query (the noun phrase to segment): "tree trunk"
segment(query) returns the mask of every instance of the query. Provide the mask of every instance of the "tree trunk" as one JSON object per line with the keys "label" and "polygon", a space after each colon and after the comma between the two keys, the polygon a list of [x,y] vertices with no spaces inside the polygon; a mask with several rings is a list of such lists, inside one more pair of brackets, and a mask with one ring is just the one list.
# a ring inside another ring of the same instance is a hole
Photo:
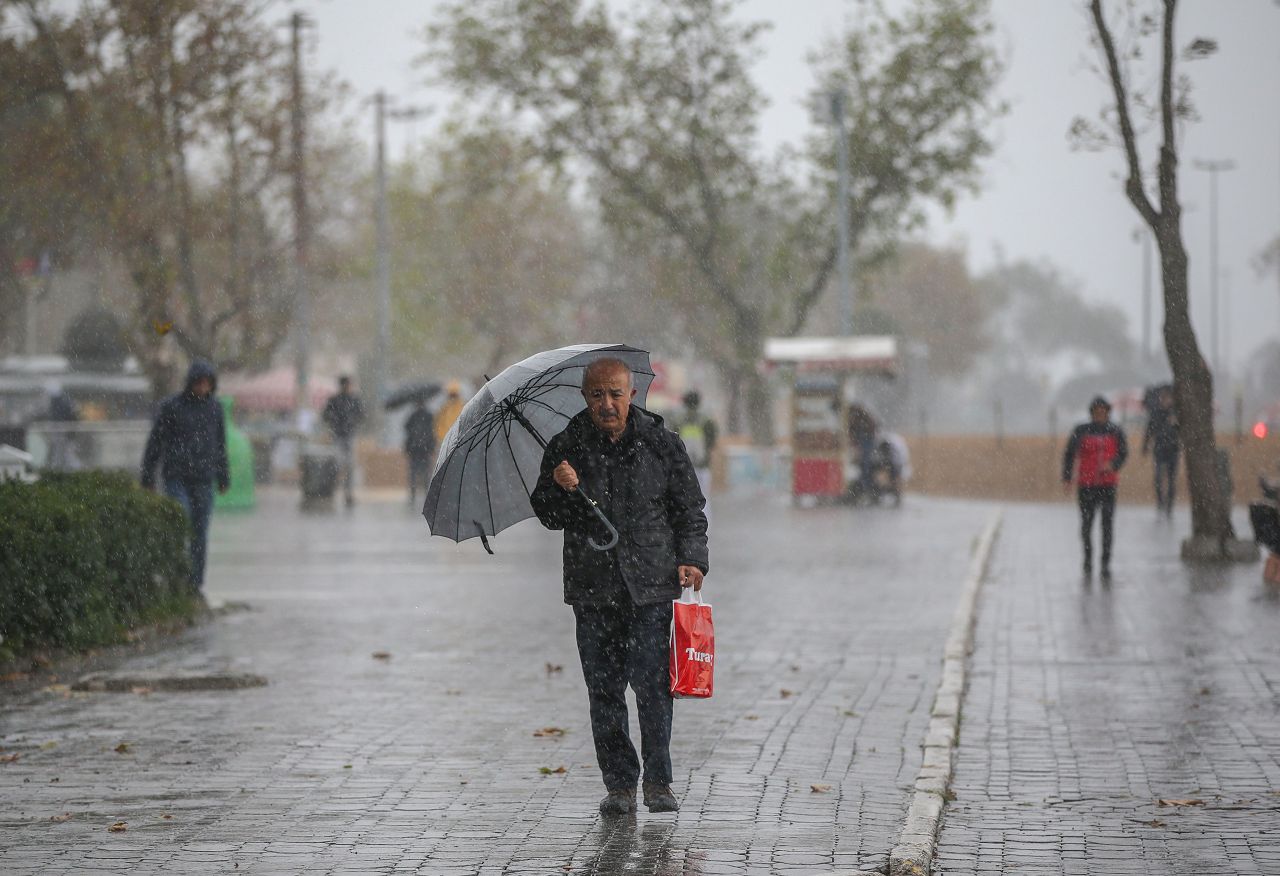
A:
{"label": "tree trunk", "polygon": [[745,384],[748,425],[753,445],[763,447],[771,447],[775,440],[773,424],[771,395],[765,378],[758,371],[754,362],[744,367],[742,377]]}
{"label": "tree trunk", "polygon": [[720,369],[721,377],[726,389],[727,398],[725,432],[730,433],[739,433],[742,427],[742,389],[738,374],[730,368],[721,364]]}
{"label": "tree trunk", "polygon": [[1211,539],[1221,544],[1234,537],[1227,498],[1221,491],[1217,471],[1212,374],[1201,353],[1191,323],[1188,305],[1188,261],[1177,218],[1165,218],[1158,237],[1161,257],[1165,315],[1163,331],[1168,359],[1173,374],[1175,401],[1179,425],[1179,434],[1185,457],[1192,514],[1192,536]]}

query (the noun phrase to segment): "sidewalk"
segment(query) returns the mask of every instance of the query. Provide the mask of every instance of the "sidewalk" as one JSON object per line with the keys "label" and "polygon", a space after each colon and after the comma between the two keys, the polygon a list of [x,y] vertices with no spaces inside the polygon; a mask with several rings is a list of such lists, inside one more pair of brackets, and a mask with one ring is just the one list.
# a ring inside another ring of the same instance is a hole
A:
{"label": "sidewalk", "polygon": [[[1172,523],[1157,520],[1152,509],[1123,507],[1118,511],[1115,580],[1108,586],[1082,581],[1075,509],[1011,505],[982,596],[951,801],[946,808],[935,874],[1280,874],[1280,594],[1263,586],[1260,565],[1193,569],[1177,561],[1179,539],[1190,529],[1184,515]],[[1237,531],[1248,534],[1247,520],[1237,518]]]}
{"label": "sidewalk", "polygon": [[[364,503],[350,515],[302,516],[290,495],[268,493],[256,513],[215,518],[208,587],[211,600],[243,600],[253,607],[191,631],[167,650],[126,661],[125,668],[244,671],[265,675],[269,687],[229,692],[75,694],[55,689],[0,703],[0,753],[20,756],[0,766],[0,873],[23,874],[166,872],[508,874],[782,874],[885,866],[915,777],[943,647],[972,540],[985,522],[986,506],[911,498],[902,510],[793,510],[780,498],[717,502],[712,527],[712,571],[705,591],[717,617],[717,691],[710,702],[677,702],[673,754],[681,813],[604,824],[594,810],[601,795],[569,610],[560,601],[559,538],[529,521],[495,539],[497,556],[429,537],[422,519],[395,503]],[[534,736],[552,726],[565,735]]]}

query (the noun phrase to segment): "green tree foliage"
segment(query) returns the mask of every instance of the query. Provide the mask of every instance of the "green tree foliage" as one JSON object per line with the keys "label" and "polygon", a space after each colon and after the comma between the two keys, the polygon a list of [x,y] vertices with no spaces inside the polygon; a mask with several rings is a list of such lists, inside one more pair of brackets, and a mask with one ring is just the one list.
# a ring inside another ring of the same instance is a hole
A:
{"label": "green tree foliage", "polygon": [[860,312],[861,332],[869,334],[897,334],[928,345],[930,370],[937,374],[959,375],[967,372],[991,344],[989,320],[993,302],[969,273],[964,252],[958,249],[932,247],[922,243],[910,243],[898,247],[891,258],[865,277],[863,284],[865,305]]}
{"label": "green tree foliage", "polygon": [[[929,203],[951,209],[962,194],[979,190],[981,163],[993,150],[989,125],[1007,109],[993,94],[1003,68],[991,45],[992,30],[987,0],[918,0],[894,16],[879,2],[867,4],[862,25],[834,40],[815,56],[816,104],[835,91],[846,95],[845,124],[850,153],[851,246],[864,264],[872,267],[903,235],[924,225]],[[824,195],[805,225],[815,230],[824,270],[835,264],[836,244],[827,229],[836,194],[835,139],[829,125],[817,129],[807,148]],[[814,284],[800,300],[794,315],[796,329],[802,325],[814,298],[824,291]]]}
{"label": "green tree foliage", "polygon": [[481,364],[490,374],[541,346],[568,343],[578,326],[576,305],[581,301],[587,260],[583,222],[571,204],[566,186],[536,160],[530,147],[509,132],[492,127],[449,127],[431,151],[433,160],[404,165],[392,180],[389,195],[393,229],[393,290],[398,315],[393,338],[403,358],[416,357],[423,349],[434,349]]}
{"label": "green tree foliage", "polygon": [[[762,158],[756,137],[763,97],[749,74],[761,25],[738,23],[733,0],[643,0],[623,15],[581,0],[470,0],[448,4],[429,33],[429,60],[486,113],[526,125],[546,162],[572,170],[584,168],[606,223],[635,246],[649,247],[665,263],[684,262],[666,275],[680,278],[683,305],[697,315],[690,326],[703,354],[715,359],[732,390],[743,385],[757,439],[768,437],[765,388],[755,368],[766,335],[797,332],[827,287],[835,257],[828,141],[818,137],[806,157],[810,172]],[[932,199],[948,204],[958,190],[973,184],[979,161],[990,149],[986,131],[995,108],[990,95],[1000,68],[990,47],[986,0],[916,0],[902,17],[873,6],[867,23],[817,62],[819,88],[849,85],[857,218],[851,230],[855,247],[875,231],[883,238],[918,221],[921,201]]]}
{"label": "green tree foliage", "polygon": [[1085,301],[1078,286],[1052,265],[1044,262],[1018,261],[1000,265],[979,279],[994,319],[1001,324],[995,329],[1013,364],[1024,366],[1040,364],[1059,354],[1071,354],[1093,358],[1095,367],[1115,371],[1135,365],[1136,350],[1127,330],[1127,318],[1119,308],[1108,304],[1091,304]]}
{"label": "green tree foliage", "polygon": [[[285,261],[289,224],[280,222],[287,203],[288,147],[288,56],[272,0],[86,0],[69,13],[47,0],[0,0],[0,19],[13,54],[1,61],[11,72],[0,87],[0,116],[6,147],[13,143],[26,160],[13,175],[50,193],[58,221],[24,207],[20,221],[27,233],[51,239],[54,250],[71,248],[67,225],[81,230],[84,243],[104,250],[123,267],[132,288],[124,317],[130,346],[161,389],[166,380],[169,344],[228,368],[261,367],[284,339],[292,310]],[[3,248],[4,217],[0,215],[0,256]],[[316,100],[310,111],[320,113],[325,103]]]}

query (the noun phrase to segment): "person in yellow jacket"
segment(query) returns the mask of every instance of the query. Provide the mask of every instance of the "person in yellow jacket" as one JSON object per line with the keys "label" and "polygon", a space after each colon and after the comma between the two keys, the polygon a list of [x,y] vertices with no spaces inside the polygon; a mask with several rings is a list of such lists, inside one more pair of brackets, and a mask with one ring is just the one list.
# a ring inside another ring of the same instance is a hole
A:
{"label": "person in yellow jacket", "polygon": [[461,383],[456,380],[451,380],[446,386],[446,398],[436,412],[435,420],[436,445],[438,449],[443,443],[445,435],[457,419],[463,409],[464,403],[461,397]]}

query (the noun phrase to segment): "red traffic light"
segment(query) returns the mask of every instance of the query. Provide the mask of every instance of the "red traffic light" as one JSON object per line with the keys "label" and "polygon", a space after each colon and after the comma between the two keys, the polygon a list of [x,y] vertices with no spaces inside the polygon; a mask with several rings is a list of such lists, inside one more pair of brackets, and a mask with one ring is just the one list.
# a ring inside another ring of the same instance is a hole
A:
{"label": "red traffic light", "polygon": [[1259,421],[1253,426],[1252,433],[1257,439],[1266,439],[1268,432],[1268,425],[1263,421]]}

